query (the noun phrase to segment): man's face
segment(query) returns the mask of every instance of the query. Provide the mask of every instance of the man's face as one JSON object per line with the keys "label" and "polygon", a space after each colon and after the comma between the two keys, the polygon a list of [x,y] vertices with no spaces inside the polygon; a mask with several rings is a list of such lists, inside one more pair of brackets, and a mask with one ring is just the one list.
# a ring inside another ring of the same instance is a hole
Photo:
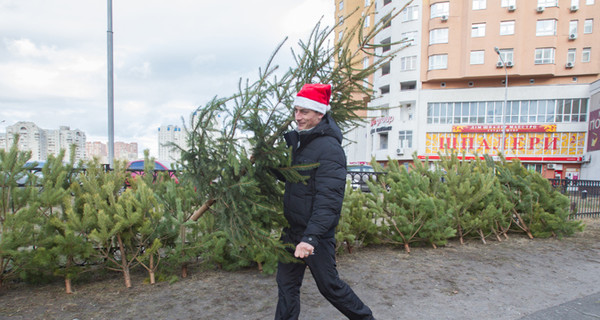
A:
{"label": "man's face", "polygon": [[324,115],[323,114],[310,109],[307,109],[299,107],[294,107],[295,121],[297,122],[298,130],[304,130],[311,129],[317,125],[321,120]]}

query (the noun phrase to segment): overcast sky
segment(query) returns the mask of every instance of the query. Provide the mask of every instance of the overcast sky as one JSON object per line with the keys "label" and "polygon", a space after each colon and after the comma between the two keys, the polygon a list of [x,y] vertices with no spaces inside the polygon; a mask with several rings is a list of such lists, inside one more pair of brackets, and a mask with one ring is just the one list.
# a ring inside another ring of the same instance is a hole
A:
{"label": "overcast sky", "polygon": [[[197,107],[205,104],[215,96],[228,96],[235,93],[240,78],[256,80],[259,67],[263,67],[278,44],[289,36],[276,62],[287,67],[291,61],[290,47],[295,47],[299,39],[306,39],[315,24],[323,17],[323,24],[331,28],[333,23],[334,0],[239,0],[219,1],[197,0],[113,0],[115,141],[138,142],[141,158],[143,149],[150,149],[152,157],[158,155],[157,128],[162,125],[181,125],[181,118],[186,117]],[[44,129],[57,129],[60,125],[84,131],[88,141],[107,141],[107,0],[0,0],[0,123],[0,132],[5,134],[5,127],[20,121],[31,121]]]}

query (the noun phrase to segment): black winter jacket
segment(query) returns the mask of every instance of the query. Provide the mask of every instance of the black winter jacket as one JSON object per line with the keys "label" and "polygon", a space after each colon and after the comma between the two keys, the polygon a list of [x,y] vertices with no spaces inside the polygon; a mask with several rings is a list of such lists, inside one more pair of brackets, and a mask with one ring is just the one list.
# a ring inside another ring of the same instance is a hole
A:
{"label": "black winter jacket", "polygon": [[317,168],[299,172],[309,178],[306,183],[300,182],[296,183],[286,182],[284,198],[284,214],[290,226],[284,230],[290,241],[298,243],[298,239],[315,247],[320,239],[335,237],[335,229],[339,221],[345,190],[346,168],[346,157],[341,145],[343,137],[341,131],[330,115],[326,114],[318,125],[312,129],[305,132],[290,131],[284,135],[287,145],[292,147],[292,160],[294,165],[319,163]]}

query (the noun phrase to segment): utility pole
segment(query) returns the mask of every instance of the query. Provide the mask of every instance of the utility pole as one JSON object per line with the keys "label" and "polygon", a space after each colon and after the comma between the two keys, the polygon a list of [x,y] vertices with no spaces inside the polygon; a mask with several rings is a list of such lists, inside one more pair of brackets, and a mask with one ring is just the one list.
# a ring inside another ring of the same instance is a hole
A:
{"label": "utility pole", "polygon": [[108,80],[108,154],[109,168],[114,168],[114,102],[113,61],[113,42],[112,19],[112,0],[107,0],[107,14],[108,18],[107,41],[107,58]]}

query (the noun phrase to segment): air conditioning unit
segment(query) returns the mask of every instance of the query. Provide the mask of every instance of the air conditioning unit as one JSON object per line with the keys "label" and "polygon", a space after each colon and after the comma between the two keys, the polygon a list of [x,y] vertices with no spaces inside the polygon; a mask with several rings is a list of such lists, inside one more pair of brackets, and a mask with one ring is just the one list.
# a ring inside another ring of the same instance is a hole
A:
{"label": "air conditioning unit", "polygon": [[499,61],[498,61],[496,65],[497,68],[501,68],[505,66],[504,65],[503,62]]}
{"label": "air conditioning unit", "polygon": [[573,68],[574,64],[573,62],[567,62],[565,66],[567,68]]}
{"label": "air conditioning unit", "polygon": [[448,20],[448,15],[442,15],[441,17],[441,21],[444,22]]}
{"label": "air conditioning unit", "polygon": [[573,33],[571,34],[570,34],[568,38],[570,39],[568,40],[575,40],[577,38],[577,34]]}
{"label": "air conditioning unit", "polygon": [[573,12],[577,11],[578,10],[578,6],[577,5],[573,5],[570,7],[570,11]]}
{"label": "air conditioning unit", "polygon": [[544,11],[545,9],[546,8],[542,6],[538,6],[536,10],[539,14],[540,13]]}
{"label": "air conditioning unit", "polygon": [[512,61],[507,61],[506,64],[508,68],[512,68],[514,65]]}
{"label": "air conditioning unit", "polygon": [[591,154],[584,154],[582,157],[582,162],[585,163],[589,163],[591,160]]}
{"label": "air conditioning unit", "polygon": [[550,170],[554,170],[556,169],[556,165],[554,164],[547,164],[547,169]]}
{"label": "air conditioning unit", "polygon": [[509,5],[508,7],[508,11],[511,12],[515,11],[516,9],[516,5]]}
{"label": "air conditioning unit", "polygon": [[397,155],[404,155],[404,149],[400,148],[399,147],[396,151]]}

